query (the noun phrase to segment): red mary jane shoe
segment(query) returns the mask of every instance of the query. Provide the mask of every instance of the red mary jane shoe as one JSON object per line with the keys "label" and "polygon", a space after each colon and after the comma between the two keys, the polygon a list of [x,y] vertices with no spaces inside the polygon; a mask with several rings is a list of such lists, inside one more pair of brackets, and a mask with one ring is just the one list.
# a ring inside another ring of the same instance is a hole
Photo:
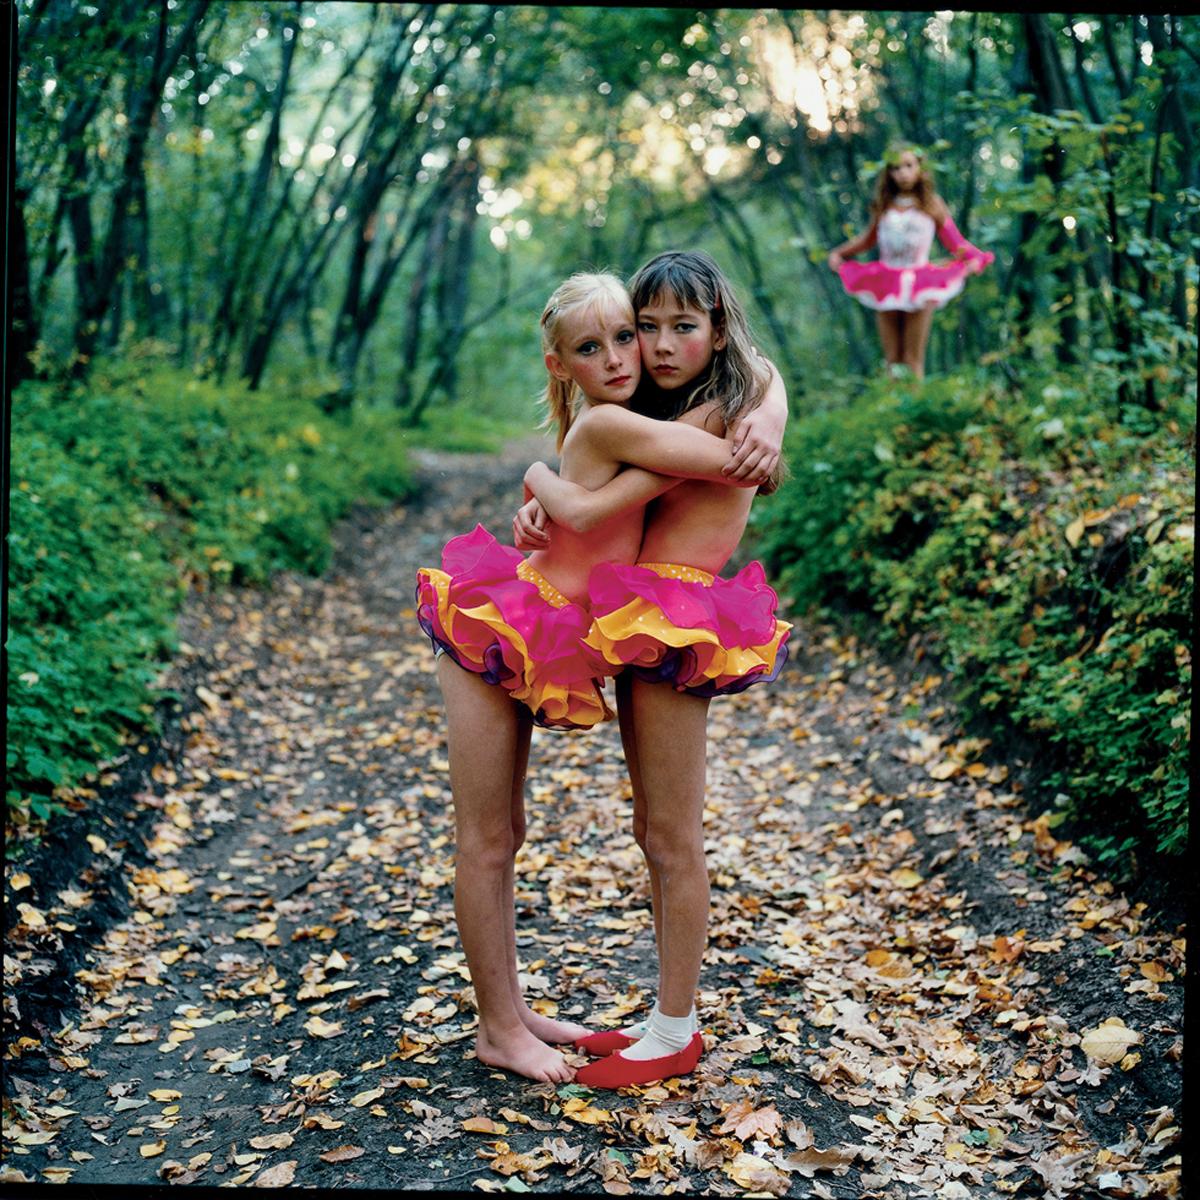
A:
{"label": "red mary jane shoe", "polygon": [[574,1082],[596,1088],[615,1088],[650,1083],[689,1073],[696,1067],[704,1048],[702,1036],[697,1032],[682,1050],[674,1054],[646,1060],[627,1059],[617,1051],[576,1071]]}
{"label": "red mary jane shoe", "polygon": [[603,1056],[622,1049],[634,1044],[639,1039],[633,1038],[618,1030],[605,1030],[591,1033],[575,1040],[574,1044],[577,1049],[592,1056]]}

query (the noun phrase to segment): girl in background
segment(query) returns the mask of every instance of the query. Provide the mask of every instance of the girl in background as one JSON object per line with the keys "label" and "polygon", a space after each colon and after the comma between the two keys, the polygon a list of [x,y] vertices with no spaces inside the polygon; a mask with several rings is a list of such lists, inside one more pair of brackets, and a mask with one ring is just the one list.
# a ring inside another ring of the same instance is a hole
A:
{"label": "girl in background", "polygon": [[[513,859],[525,836],[524,783],[533,724],[569,729],[589,727],[610,715],[597,685],[595,659],[582,643],[588,631],[587,582],[593,566],[603,561],[632,561],[642,540],[642,510],[635,508],[583,536],[564,532],[526,559],[517,550],[500,545],[482,526],[447,543],[440,568],[420,568],[417,577],[417,616],[436,650],[437,670],[447,712],[450,774],[456,825],[455,912],[480,1015],[475,1050],[480,1061],[536,1079],[562,1082],[572,1078],[572,1068],[549,1043],[567,1043],[588,1033],[583,1027],[533,1013],[520,993],[513,902]],[[753,484],[746,462],[730,468],[731,443],[684,423],[669,424],[628,413],[625,409],[640,380],[641,363],[630,298],[619,278],[609,275],[572,276],[552,295],[541,318],[543,350],[551,377],[546,396],[550,419],[558,424],[564,474],[588,487],[598,488],[615,474],[620,463],[599,451],[598,427],[610,413],[626,419],[620,427],[622,460],[659,471],[697,474],[715,482]]]}
{"label": "girl in background", "polygon": [[[934,313],[962,290],[967,275],[980,273],[995,257],[971,244],[958,231],[942,198],[936,192],[921,151],[913,146],[888,150],[871,205],[871,223],[865,232],[829,251],[828,266],[839,274],[846,292],[876,312],[878,329],[888,370],[904,364],[918,380],[924,377],[925,354]],[[949,264],[930,264],[928,254],[935,234],[955,260]],[[879,260],[867,264],[843,261],[878,244]]]}

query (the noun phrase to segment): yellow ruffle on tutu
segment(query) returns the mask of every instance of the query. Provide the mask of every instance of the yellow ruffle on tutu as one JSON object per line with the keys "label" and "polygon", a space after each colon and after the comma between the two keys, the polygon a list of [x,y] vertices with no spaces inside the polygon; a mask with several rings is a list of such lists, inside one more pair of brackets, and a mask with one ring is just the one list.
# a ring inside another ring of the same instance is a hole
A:
{"label": "yellow ruffle on tutu", "polygon": [[442,648],[458,665],[506,691],[530,709],[537,724],[551,728],[586,728],[612,717],[581,641],[591,622],[587,611],[567,599],[524,560],[519,551],[502,545],[480,525],[471,533],[451,539],[443,550],[442,567],[418,569],[416,603],[418,621],[436,648]]}
{"label": "yellow ruffle on tutu", "polygon": [[588,583],[592,622],[584,641],[593,656],[593,668],[612,675],[627,667],[644,680],[669,682],[678,690],[704,697],[740,692],[756,682],[774,681],[787,658],[787,641],[792,625],[776,618],[777,596],[767,584],[761,563],[753,562],[727,580],[690,566],[666,563],[604,564],[595,568]]}

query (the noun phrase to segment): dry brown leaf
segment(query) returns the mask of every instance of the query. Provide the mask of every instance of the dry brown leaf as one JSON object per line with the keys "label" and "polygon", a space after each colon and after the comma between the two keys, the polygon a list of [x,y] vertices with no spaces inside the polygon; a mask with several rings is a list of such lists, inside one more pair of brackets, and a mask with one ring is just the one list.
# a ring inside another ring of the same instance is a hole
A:
{"label": "dry brown leaf", "polygon": [[254,1186],[267,1188],[284,1187],[289,1186],[293,1181],[299,1160],[287,1160],[264,1169],[253,1181]]}
{"label": "dry brown leaf", "polygon": [[466,1119],[461,1123],[461,1127],[468,1132],[485,1133],[501,1136],[508,1132],[508,1126],[502,1122],[496,1122],[487,1117],[476,1116]]}
{"label": "dry brown leaf", "polygon": [[338,1163],[352,1160],[362,1156],[365,1152],[364,1148],[347,1144],[322,1153],[319,1156],[322,1161],[329,1163]]}
{"label": "dry brown leaf", "polygon": [[745,1099],[735,1102],[725,1114],[723,1123],[714,1130],[718,1134],[731,1132],[740,1140],[745,1141],[758,1137],[770,1139],[779,1131],[781,1124],[780,1114],[772,1104],[756,1110],[751,1100]]}

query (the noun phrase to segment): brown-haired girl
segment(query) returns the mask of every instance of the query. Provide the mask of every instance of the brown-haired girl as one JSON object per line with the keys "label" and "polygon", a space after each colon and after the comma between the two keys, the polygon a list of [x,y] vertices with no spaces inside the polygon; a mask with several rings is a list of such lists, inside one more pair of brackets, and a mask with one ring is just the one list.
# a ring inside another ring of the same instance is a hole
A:
{"label": "brown-haired girl", "polygon": [[[846,292],[876,311],[879,333],[888,370],[900,363],[907,367],[917,379],[923,378],[926,351],[933,314],[961,291],[967,274],[977,274],[993,261],[995,256],[972,245],[959,232],[944,201],[936,192],[921,150],[910,145],[890,148],[880,173],[871,205],[871,223],[865,232],[829,251],[828,266],[839,274]],[[929,251],[935,234],[956,260],[946,264],[929,264]],[[843,261],[877,244],[881,255],[875,263],[856,263]]]}

